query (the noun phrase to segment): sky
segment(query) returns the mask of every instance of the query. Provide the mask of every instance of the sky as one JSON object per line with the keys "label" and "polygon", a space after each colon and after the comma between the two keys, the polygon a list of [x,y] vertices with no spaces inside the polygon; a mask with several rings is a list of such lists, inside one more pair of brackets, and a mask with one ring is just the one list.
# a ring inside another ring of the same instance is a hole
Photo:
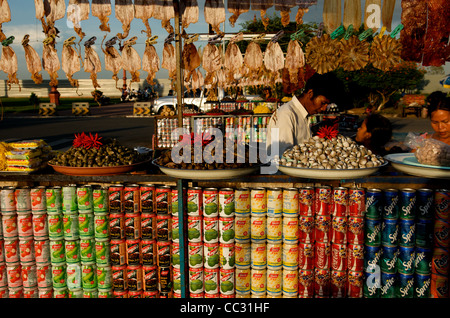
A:
{"label": "sky", "polygon": [[[8,0],[11,11],[11,21],[3,24],[2,28],[4,33],[8,37],[13,35],[15,40],[11,47],[16,53],[19,63],[18,78],[22,80],[31,79],[31,76],[26,67],[24,52],[21,42],[25,34],[30,34],[30,44],[41,56],[42,50],[42,42],[44,38],[40,21],[35,18],[34,0]],[[89,20],[81,21],[81,26],[86,35],[81,44],[93,36],[97,37],[94,47],[102,61],[102,72],[98,73],[98,79],[110,79],[113,73],[104,69],[104,57],[100,47],[102,40],[105,35],[107,40],[115,36],[118,32],[122,32],[122,24],[115,16],[113,4],[110,19],[111,33],[104,32],[99,29],[100,20],[90,14]],[[134,19],[131,23],[131,28],[129,38],[134,35],[138,37],[137,43],[134,47],[142,58],[145,47],[146,35],[140,31],[146,29],[141,19]],[[57,47],[58,54],[61,59],[62,42],[71,36],[75,36],[79,39],[66,15],[66,17],[57,21],[56,26],[60,31]],[[251,10],[241,15],[233,28],[228,21],[231,13],[226,10],[226,21],[222,28],[225,32],[236,33],[240,31],[242,23],[253,19],[255,15],[260,19],[260,12]],[[168,35],[167,31],[162,28],[160,20],[152,18],[148,21],[152,30],[152,35],[158,35],[157,43],[155,47],[161,60],[164,40]],[[189,35],[208,32],[208,25],[205,21],[203,14],[204,0],[198,0],[200,13],[199,20],[196,24],[192,24],[185,30]],[[323,0],[319,0],[317,5],[313,5],[305,15],[303,19],[305,23],[322,21]],[[401,0],[397,0],[392,23],[392,29],[400,24],[401,8]],[[82,70],[74,74],[74,79],[88,79],[90,75]],[[161,67],[155,78],[167,78],[167,71]],[[297,6],[291,10],[291,21],[295,21]],[[205,41],[195,41],[196,47],[203,47],[208,43]],[[267,11],[267,15],[272,16],[275,12],[279,17],[279,12],[272,8]],[[0,70],[0,80],[7,79],[7,75]],[[58,79],[66,79],[64,72],[60,70]],[[445,65],[446,74],[450,73],[450,62]],[[41,73],[45,80],[49,78],[44,69]],[[146,78],[147,73],[141,70],[141,79]],[[365,0],[361,0],[363,9]],[[225,0],[225,8],[227,8],[227,0]],[[66,0],[67,7],[70,0]],[[171,25],[174,22],[172,18]]]}

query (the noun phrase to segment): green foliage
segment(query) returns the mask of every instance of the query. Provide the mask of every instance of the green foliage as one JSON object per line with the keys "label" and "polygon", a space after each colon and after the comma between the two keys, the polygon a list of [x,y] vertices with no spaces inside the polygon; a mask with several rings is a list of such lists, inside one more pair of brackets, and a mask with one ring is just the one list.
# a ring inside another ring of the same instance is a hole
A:
{"label": "green foliage", "polygon": [[30,95],[29,100],[30,104],[34,105],[38,105],[40,102],[40,100],[38,96],[33,92]]}

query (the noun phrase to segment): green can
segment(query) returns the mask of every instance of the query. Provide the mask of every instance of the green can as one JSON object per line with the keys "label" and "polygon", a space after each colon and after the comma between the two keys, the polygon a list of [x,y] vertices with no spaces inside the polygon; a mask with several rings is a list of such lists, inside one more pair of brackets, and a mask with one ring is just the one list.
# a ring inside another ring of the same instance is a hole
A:
{"label": "green can", "polygon": [[63,212],[69,214],[73,214],[77,213],[78,209],[77,200],[77,190],[76,185],[72,184],[71,185],[65,186],[62,189],[62,206]]}
{"label": "green can", "polygon": [[76,240],[65,240],[65,252],[66,258],[65,258],[67,263],[77,263],[81,260],[80,253],[80,242],[77,238]]}
{"label": "green can", "polygon": [[98,298],[113,298],[113,292],[112,288],[102,289],[104,288],[98,288]]}
{"label": "green can", "polygon": [[413,247],[409,247],[399,246],[399,252],[397,262],[397,271],[402,274],[412,275],[414,273],[415,267],[415,248]]}
{"label": "green can", "polygon": [[63,214],[61,213],[53,212],[49,212],[48,214],[47,212],[48,232],[49,238],[57,239],[61,239],[64,238]]}
{"label": "green can", "polygon": [[112,270],[111,266],[107,265],[98,265],[97,263],[97,276],[98,288],[104,289],[108,289],[112,288]]}
{"label": "green can", "polygon": [[433,253],[433,249],[431,248],[426,248],[416,247],[415,250],[415,257],[414,261],[415,273],[421,274],[423,275],[427,275],[431,273],[431,266]]}
{"label": "green can", "polygon": [[64,239],[69,240],[79,239],[79,223],[78,216],[77,214],[69,213],[64,212],[63,217],[63,231]]}
{"label": "green can", "polygon": [[66,259],[65,254],[65,243],[63,239],[50,239],[50,259],[52,264],[56,264],[65,263]]}
{"label": "green can", "polygon": [[370,189],[367,189],[365,199],[365,217],[367,217],[373,219],[380,219],[382,215],[383,205],[383,194],[381,190],[379,189],[374,188]]}
{"label": "green can", "polygon": [[83,291],[83,298],[98,298],[98,292],[97,288],[84,288]]}
{"label": "green can", "polygon": [[364,242],[366,246],[380,246],[381,244],[381,220],[379,219],[374,219],[366,218],[365,221],[365,225],[364,232],[365,238]]}
{"label": "green can", "polygon": [[92,238],[88,238],[84,239],[80,239],[80,251],[81,261],[84,262],[95,262],[96,258],[95,247],[95,240]]}
{"label": "green can", "polygon": [[95,236],[94,225],[95,227],[94,218],[94,213],[85,211],[84,212],[80,212],[78,215],[79,230],[79,234],[80,238],[94,238]]}
{"label": "green can", "polygon": [[110,243],[109,239],[105,238],[106,239],[95,239],[95,251],[96,261],[97,265],[100,265],[105,266],[110,264]]}
{"label": "green can", "polygon": [[108,213],[95,213],[94,211],[94,235],[96,239],[110,238],[109,237],[110,233],[110,229],[109,224],[110,226]]}
{"label": "green can", "polygon": [[430,298],[431,296],[431,274],[420,274],[416,273],[415,275],[414,286],[414,298]]}
{"label": "green can", "polygon": [[399,218],[405,220],[414,220],[416,217],[416,212],[417,206],[416,202],[417,198],[416,197],[416,192],[418,192],[414,189],[409,188],[405,188],[400,190],[400,199],[399,201],[400,205],[399,214]]}
{"label": "green can", "polygon": [[83,292],[82,288],[70,289],[69,287],[68,292],[69,299],[70,298],[83,298]]}
{"label": "green can", "polygon": [[377,271],[371,272],[364,271],[364,275],[363,294],[364,298],[380,298],[381,277],[379,269],[379,267]]}
{"label": "green can", "polygon": [[79,263],[71,263],[67,264],[66,273],[67,271],[67,285],[70,291],[71,290],[80,289],[80,291],[82,286],[81,281],[81,262],[77,262]]}
{"label": "green can", "polygon": [[96,186],[92,188],[93,205],[93,209],[94,213],[97,212],[108,212],[109,208],[109,199],[108,188],[107,188],[100,186]]}
{"label": "green can", "polygon": [[53,288],[53,298],[69,298],[68,294],[68,290],[67,287],[62,287],[60,288]]}
{"label": "green can", "polygon": [[47,212],[61,212],[62,210],[62,194],[61,187],[57,186],[55,186],[50,188],[46,188],[46,204]]}
{"label": "green can", "polygon": [[66,265],[67,264],[64,263],[60,264],[52,264],[52,284],[53,288],[60,288],[67,287],[66,270]]}
{"label": "green can", "polygon": [[396,274],[388,273],[381,272],[381,282],[380,297],[383,298],[395,298],[396,296],[396,292],[395,288],[397,281],[397,276]]}
{"label": "green can", "polygon": [[89,185],[84,185],[86,186],[81,186],[77,187],[77,202],[78,210],[79,212],[86,211],[93,212],[93,206],[92,187]]}
{"label": "green can", "polygon": [[396,298],[413,298],[414,296],[414,275],[412,274],[405,274],[399,273],[398,275],[398,279],[396,289]]}
{"label": "green can", "polygon": [[381,252],[380,263],[381,271],[385,273],[393,274],[397,273],[397,265],[398,251],[398,247],[396,246],[382,246],[381,248]]}
{"label": "green can", "polygon": [[95,262],[82,262],[81,279],[82,277],[82,288],[85,289],[96,289],[98,285],[97,276],[97,268]]}

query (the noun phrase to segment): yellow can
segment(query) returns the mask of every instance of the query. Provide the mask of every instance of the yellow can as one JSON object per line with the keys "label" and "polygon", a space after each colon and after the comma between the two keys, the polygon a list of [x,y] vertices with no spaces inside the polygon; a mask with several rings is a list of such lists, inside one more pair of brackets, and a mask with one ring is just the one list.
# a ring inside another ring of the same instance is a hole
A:
{"label": "yellow can", "polygon": [[283,209],[283,190],[280,188],[271,188],[267,189],[267,216],[277,217],[281,216]]}
{"label": "yellow can", "polygon": [[236,268],[245,267],[250,266],[251,262],[251,245],[249,241],[247,242],[235,242],[235,262]]}
{"label": "yellow can", "polygon": [[254,214],[264,214],[264,216],[267,212],[267,202],[266,189],[264,188],[252,188],[251,191],[250,196],[251,200],[250,205],[251,203],[251,213]]}
{"label": "yellow can", "polygon": [[247,268],[236,268],[235,273],[235,281],[236,279],[235,285],[236,293],[243,293],[250,292],[251,287],[251,271],[250,266],[245,267]]}
{"label": "yellow can", "polygon": [[281,216],[277,217],[269,216],[268,215],[266,220],[267,234],[267,240],[271,242],[281,242],[282,238],[283,230],[283,220]]}
{"label": "yellow can", "polygon": [[267,272],[267,284],[266,288],[268,293],[275,294],[280,293],[281,295],[282,289],[282,285],[283,281],[282,270],[280,269],[276,270],[272,270],[268,269]]}
{"label": "yellow can", "polygon": [[298,293],[298,271],[296,270],[283,269],[282,272],[282,287],[283,297],[287,296],[290,297],[297,297]]}
{"label": "yellow can", "polygon": [[297,217],[291,217],[283,216],[283,223],[282,228],[283,230],[282,234],[282,238],[283,242],[288,243],[296,243],[298,242],[299,234],[299,221]]}
{"label": "yellow can", "polygon": [[235,190],[235,214],[246,214],[250,213],[250,189],[248,188],[240,188]]}
{"label": "yellow can", "polygon": [[283,269],[292,270],[297,270],[298,266],[298,259],[299,253],[298,244],[295,244],[283,243],[283,260],[282,258]]}
{"label": "yellow can", "polygon": [[257,269],[265,269],[267,264],[267,258],[266,247],[267,247],[265,242],[258,243],[254,242],[252,242],[251,247],[251,267]]}
{"label": "yellow can", "polygon": [[296,188],[286,188],[284,189],[283,190],[283,216],[296,216],[298,215],[299,203],[299,196],[298,189]]}
{"label": "yellow can", "polygon": [[259,269],[251,268],[251,290],[252,294],[266,293],[267,275],[267,270],[265,269]]}
{"label": "yellow can", "polygon": [[267,245],[267,265],[268,269],[277,270],[277,269],[281,269],[282,265],[282,261],[283,253],[282,244],[281,242],[277,243],[268,242]]}
{"label": "yellow can", "polygon": [[251,238],[252,242],[254,242],[265,241],[267,237],[266,226],[267,221],[265,215],[254,215],[252,214],[250,219],[251,225],[250,224],[251,230]]}
{"label": "yellow can", "polygon": [[250,291],[246,292],[242,292],[236,291],[235,294],[235,298],[253,298],[251,297],[251,293]]}
{"label": "yellow can", "polygon": [[235,227],[234,225],[235,231],[235,240],[237,240],[246,241],[250,239],[251,225],[250,220],[250,216],[249,214],[245,216],[237,215],[235,215]]}

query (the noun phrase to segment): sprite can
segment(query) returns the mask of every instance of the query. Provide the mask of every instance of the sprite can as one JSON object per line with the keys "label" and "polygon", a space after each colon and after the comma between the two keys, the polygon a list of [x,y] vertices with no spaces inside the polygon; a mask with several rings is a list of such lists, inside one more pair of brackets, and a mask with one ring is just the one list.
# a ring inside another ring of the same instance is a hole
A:
{"label": "sprite can", "polygon": [[365,227],[364,232],[365,238],[364,242],[366,246],[380,246],[381,244],[381,220],[379,219],[374,219],[366,218],[365,221]]}
{"label": "sprite can", "polygon": [[82,285],[83,289],[97,288],[97,268],[95,262],[82,262],[81,267],[81,271]]}
{"label": "sprite can", "polygon": [[416,247],[415,250],[415,259],[414,263],[415,271],[416,273],[425,275],[431,273],[431,266],[433,253],[433,249],[432,248],[428,248]]}
{"label": "sprite can", "polygon": [[78,215],[64,212],[63,217],[63,229],[64,239],[68,240],[72,240],[80,238],[79,237],[79,230]]}
{"label": "sprite can", "polygon": [[77,204],[79,212],[85,211],[88,212],[93,212],[93,206],[92,187],[89,185],[84,185],[86,186],[81,186],[77,187]]}
{"label": "sprite can", "polygon": [[94,235],[96,239],[110,238],[109,237],[110,232],[109,229],[109,224],[110,226],[108,213],[95,213],[94,211]]}
{"label": "sprite can", "polygon": [[398,276],[398,280],[396,290],[396,298],[413,298],[414,296],[414,275],[412,274],[405,274],[399,273]]}
{"label": "sprite can", "polygon": [[82,263],[78,262],[77,263],[73,263],[67,264],[67,269],[66,267],[67,275],[67,286],[69,290],[78,289],[82,287],[81,280],[81,264]]}
{"label": "sprite can", "polygon": [[381,249],[381,258],[380,256],[381,270],[382,272],[392,274],[397,273],[397,265],[398,251],[398,247],[396,246],[382,246]]}
{"label": "sprite can", "polygon": [[415,277],[414,284],[414,298],[430,298],[431,296],[431,274],[422,274],[416,273],[414,279]]}
{"label": "sprite can", "polygon": [[434,211],[434,194],[433,190],[429,189],[422,188],[418,190],[417,191],[417,200],[416,198],[417,203],[417,207],[416,214],[417,212],[417,217],[421,219],[433,219]]}
{"label": "sprite can", "polygon": [[405,188],[400,191],[400,206],[399,215],[400,219],[409,220],[414,220],[416,216],[416,190],[408,188]]}
{"label": "sprite can", "polygon": [[106,239],[95,239],[95,256],[97,265],[101,265],[106,266],[104,265],[109,265],[110,257],[110,243],[109,239],[105,238]]}
{"label": "sprite can", "polygon": [[381,274],[379,268],[378,268],[373,272],[369,272],[365,271],[364,273],[364,277],[363,292],[364,298],[380,298],[381,276],[380,278]]}
{"label": "sprite can", "polygon": [[415,245],[419,247],[429,248],[433,246],[433,238],[434,222],[430,219],[419,219],[416,221],[415,236]]}
{"label": "sprite can", "polygon": [[397,189],[388,189],[384,190],[384,203],[383,207],[382,212],[383,219],[397,219],[399,216],[399,194]]}
{"label": "sprite can", "polygon": [[372,272],[379,271],[380,269],[381,248],[378,246],[379,247],[371,246],[365,246],[364,251],[364,270],[367,272]]}
{"label": "sprite can", "polygon": [[80,255],[80,241],[77,239],[73,240],[65,240],[65,248],[66,262],[69,263],[75,263],[79,262],[81,258]]}
{"label": "sprite can", "polygon": [[55,186],[50,188],[46,188],[46,204],[47,212],[61,212],[62,210],[62,194],[61,187],[57,186]]}
{"label": "sprite can", "polygon": [[416,229],[416,223],[414,220],[400,219],[399,222],[399,239],[398,241],[399,245],[406,247],[414,247],[416,241],[415,237]]}
{"label": "sprite can", "polygon": [[381,272],[381,282],[380,297],[383,298],[395,298],[396,296],[396,292],[395,288],[397,279],[397,274],[395,273],[386,273],[382,271]]}
{"label": "sprite can", "polygon": [[62,204],[63,212],[69,214],[74,214],[77,212],[78,208],[77,202],[76,185],[67,185],[69,186],[64,186],[62,189]]}
{"label": "sprite can", "polygon": [[52,282],[53,288],[58,288],[67,287],[66,270],[66,264],[64,263],[62,264],[58,264],[56,265],[52,264]]}
{"label": "sprite can", "polygon": [[112,287],[112,270],[111,266],[107,265],[101,265],[97,264],[97,269],[96,269],[98,288],[101,289],[108,289]]}
{"label": "sprite can", "polygon": [[94,213],[90,212],[83,212],[82,214],[81,210],[78,215],[79,231],[79,236],[82,238],[92,238],[95,236],[94,227]]}
{"label": "sprite can", "polygon": [[94,213],[99,212],[108,212],[109,208],[109,199],[108,188],[103,187],[99,186],[96,186],[92,188],[93,206]]}
{"label": "sprite can", "polygon": [[95,248],[95,244],[94,239],[90,238],[86,239],[80,239],[80,251],[81,261],[84,262],[92,262],[96,260]]}
{"label": "sprite can", "polygon": [[383,197],[382,192],[380,189],[369,189],[366,191],[365,210],[365,215],[367,218],[376,219],[380,219],[382,215],[382,207],[383,209],[382,201]]}
{"label": "sprite can", "polygon": [[399,246],[399,252],[397,264],[397,271],[402,274],[406,274],[411,275],[414,273],[415,266],[414,268],[415,256],[415,248],[413,247],[409,247]]}
{"label": "sprite can", "polygon": [[64,238],[63,225],[63,217],[62,213],[47,213],[48,231],[49,238],[57,239],[61,239]]}
{"label": "sprite can", "polygon": [[398,223],[397,219],[383,219],[381,225],[381,244],[385,246],[397,246],[398,244]]}

